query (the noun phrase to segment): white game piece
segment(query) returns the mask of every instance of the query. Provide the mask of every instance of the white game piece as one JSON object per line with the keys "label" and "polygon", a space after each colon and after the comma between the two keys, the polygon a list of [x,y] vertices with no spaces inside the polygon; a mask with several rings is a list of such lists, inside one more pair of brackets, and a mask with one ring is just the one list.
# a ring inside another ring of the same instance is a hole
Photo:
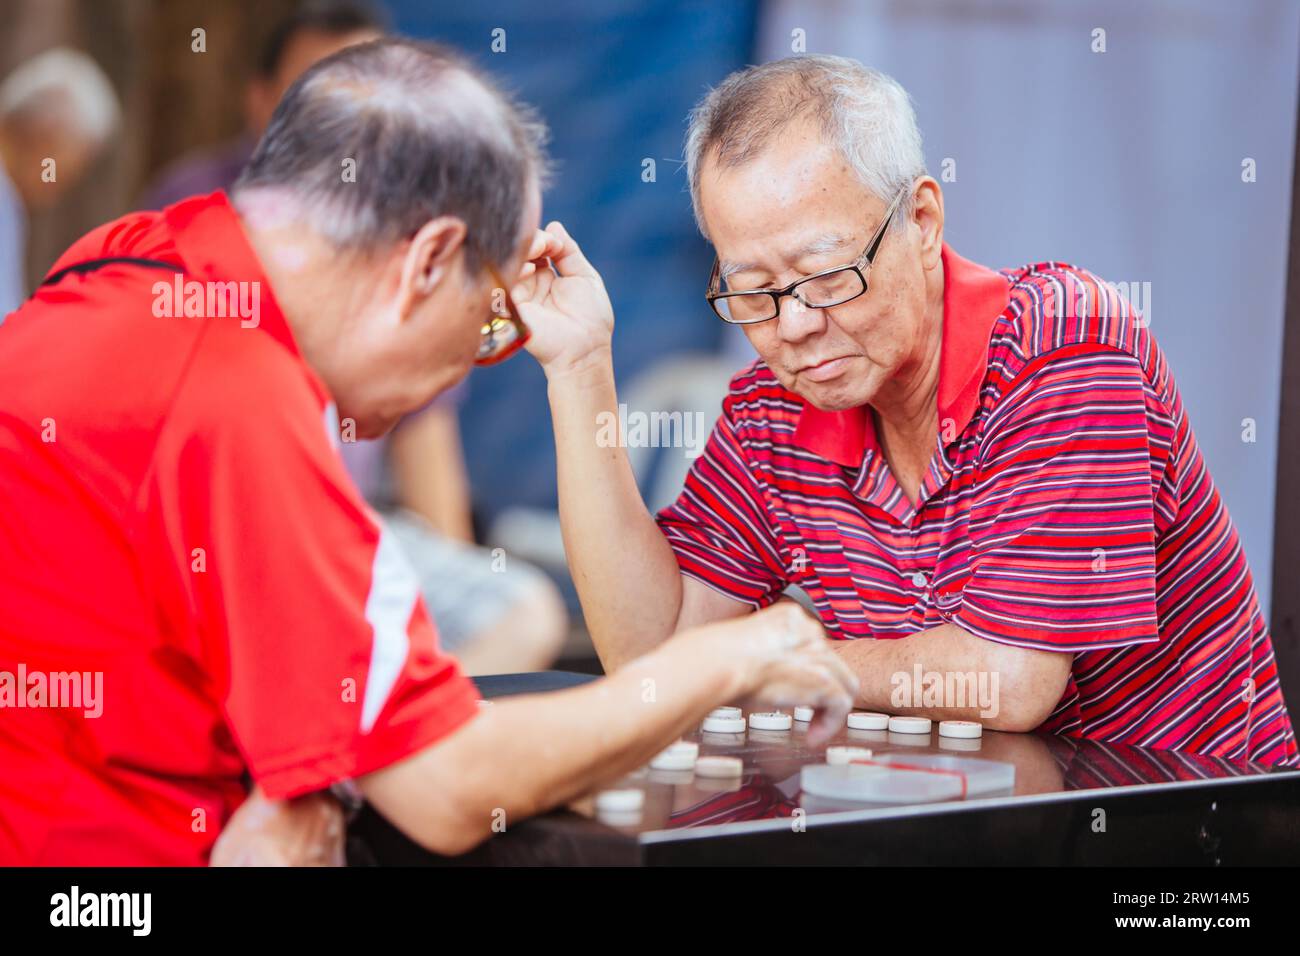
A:
{"label": "white game piece", "polygon": [[661,752],[651,760],[649,765],[652,769],[663,770],[690,770],[694,767],[699,750],[699,744],[687,741],[677,741]]}
{"label": "white game piece", "polygon": [[697,742],[680,739],[667,746],[664,752],[688,753],[693,758],[698,757],[699,753],[699,745]]}
{"label": "white game piece", "polygon": [[814,716],[814,708],[806,706],[796,706],[793,710],[793,719],[798,722],[804,723],[811,722]]}
{"label": "white game piece", "polygon": [[932,723],[930,718],[915,716],[891,716],[888,721],[888,729],[892,732],[906,734],[927,734],[931,732]]}
{"label": "white game piece", "polygon": [[729,777],[715,777],[711,778],[695,776],[691,785],[694,790],[710,794],[739,792],[743,785],[743,776],[738,775]]}
{"label": "white game piece", "polygon": [[707,716],[714,718],[741,718],[743,715],[741,708],[733,706],[722,706],[712,710]]}
{"label": "white game piece", "polygon": [[732,777],[741,775],[743,771],[743,761],[737,757],[711,755],[699,757],[695,766],[696,776],[713,778]]}
{"label": "white game piece", "polygon": [[669,770],[651,769],[647,771],[647,779],[651,782],[670,785],[688,785],[694,781],[693,763],[691,769],[683,770]]}
{"label": "white game piece", "polygon": [[643,807],[645,795],[643,790],[637,789],[614,789],[599,792],[596,796],[595,801],[596,810],[600,813],[626,813],[638,811]]}
{"label": "white game piece", "polygon": [[884,730],[890,726],[890,715],[872,712],[851,712],[847,718],[847,726],[852,729],[865,730]]}
{"label": "white game piece", "polygon": [[955,738],[974,739],[982,736],[982,724],[973,721],[957,720],[947,720],[939,722],[939,736]]}
{"label": "white game piece", "polygon": [[868,760],[872,758],[874,752],[868,748],[838,745],[828,747],[826,751],[826,763],[833,765],[842,765],[850,763],[856,760]]}
{"label": "white game piece", "polygon": [[702,727],[702,731],[713,733],[743,733],[746,728],[746,721],[741,717],[718,717],[710,716],[705,718]]}
{"label": "white game piece", "polygon": [[789,730],[792,725],[792,719],[790,715],[782,712],[761,712],[749,714],[749,728],[757,730],[770,730],[774,731]]}
{"label": "white game piece", "polygon": [[640,826],[643,820],[642,810],[638,809],[629,811],[608,811],[598,810],[595,817],[600,823],[617,828],[635,828]]}

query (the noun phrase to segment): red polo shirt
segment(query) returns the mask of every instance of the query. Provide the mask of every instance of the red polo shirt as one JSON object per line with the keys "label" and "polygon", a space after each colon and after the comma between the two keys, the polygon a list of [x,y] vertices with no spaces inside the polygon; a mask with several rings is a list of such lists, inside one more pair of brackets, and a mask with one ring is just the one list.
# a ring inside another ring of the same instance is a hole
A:
{"label": "red polo shirt", "polygon": [[[174,274],[133,265],[111,265],[43,288],[0,327],[0,753],[0,864],[203,864],[221,827],[243,798],[246,771],[274,798],[302,794],[381,768],[443,737],[475,714],[477,695],[454,661],[440,653],[412,573],[344,471],[330,397],[301,354],[225,194],[216,193],[104,225],[76,243],[54,268],[110,255],[175,262],[188,280],[242,283],[260,299],[259,319],[158,316]],[[43,674],[100,675],[102,698],[93,706],[47,695],[44,706],[22,706],[4,691],[23,674],[28,703]]]}
{"label": "red polo shirt", "polygon": [[1042,727],[1059,733],[1271,763],[1297,762],[1296,744],[1278,682],[1273,650],[1236,532],[1202,458],[1166,360],[1140,316],[1113,288],[1084,270],[1051,261],[996,273],[963,259],[944,246],[944,311],[938,394],[939,437],[915,507],[903,493],[878,446],[869,408],[822,412],[782,386],[760,361],[734,377],[720,420],[678,499],[658,519],[684,573],[741,602],[763,607],[793,583],[808,592],[832,638],[904,638],[949,622],[992,642],[1072,654],[1072,672],[1061,701]]}

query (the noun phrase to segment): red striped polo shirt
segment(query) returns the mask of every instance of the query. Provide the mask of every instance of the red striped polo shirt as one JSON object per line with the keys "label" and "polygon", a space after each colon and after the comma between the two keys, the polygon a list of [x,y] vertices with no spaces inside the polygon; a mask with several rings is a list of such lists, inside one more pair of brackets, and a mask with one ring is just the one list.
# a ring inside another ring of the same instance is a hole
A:
{"label": "red striped polo shirt", "polygon": [[808,593],[832,638],[901,638],[948,623],[997,643],[1073,654],[1072,671],[1062,698],[1041,729],[1075,736],[1276,764],[1298,762],[1295,740],[1280,688],[1272,646],[1237,533],[1203,460],[1167,361],[1138,311],[1113,287],[1085,270],[1055,261],[995,272],[965,260],[944,246],[944,315],[938,393],[939,436],[915,508],[894,478],[876,440],[870,409],[823,412],[784,388],[761,361],[736,374],[716,426],[676,502],[658,516],[684,574],[755,608],[770,604],[792,583]]}

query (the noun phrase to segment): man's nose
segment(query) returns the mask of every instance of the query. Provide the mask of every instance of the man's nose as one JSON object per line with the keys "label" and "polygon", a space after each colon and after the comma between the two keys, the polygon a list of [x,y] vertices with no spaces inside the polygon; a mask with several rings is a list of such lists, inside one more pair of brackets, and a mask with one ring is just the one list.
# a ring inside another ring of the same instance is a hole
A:
{"label": "man's nose", "polygon": [[826,318],[822,309],[811,308],[794,296],[782,297],[780,311],[776,320],[781,338],[789,343],[796,343],[820,332],[825,328]]}

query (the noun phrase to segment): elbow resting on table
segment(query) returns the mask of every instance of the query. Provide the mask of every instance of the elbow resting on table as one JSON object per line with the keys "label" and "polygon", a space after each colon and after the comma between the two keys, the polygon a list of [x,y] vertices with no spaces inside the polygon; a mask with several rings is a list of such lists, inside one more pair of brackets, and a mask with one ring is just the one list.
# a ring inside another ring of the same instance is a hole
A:
{"label": "elbow resting on table", "polygon": [[984,719],[983,724],[987,729],[1007,732],[1026,733],[1037,729],[1050,713],[1050,708],[1045,709],[1039,706],[1018,701],[1003,700],[996,716]]}
{"label": "elbow resting on table", "polygon": [[996,701],[998,711],[996,715],[983,719],[984,726],[994,730],[1024,733],[1034,731],[1043,724],[1057,707],[1066,688],[1070,672],[1071,655],[1048,652],[1023,650],[1010,654],[1003,654],[998,667],[1002,677]]}
{"label": "elbow resting on table", "polygon": [[[508,812],[494,793],[493,779],[481,779],[482,769],[476,762],[465,759],[465,738],[473,733],[468,728],[410,758],[359,778],[357,783],[364,797],[379,814],[411,840],[430,852],[446,856],[456,856],[472,850],[492,835],[495,822]],[[513,822],[517,811],[512,806],[506,822]]]}
{"label": "elbow resting on table", "polygon": [[408,838],[429,852],[448,857],[461,855],[475,849],[492,835],[493,816],[491,812],[481,812],[457,805],[454,796],[445,793],[431,796],[418,805],[395,811],[376,803],[374,808]]}
{"label": "elbow resting on table", "polygon": [[474,849],[484,842],[491,834],[490,825],[485,826],[463,821],[456,825],[429,820],[427,824],[413,830],[402,830],[406,835],[425,850],[438,855],[450,857],[458,856]]}

